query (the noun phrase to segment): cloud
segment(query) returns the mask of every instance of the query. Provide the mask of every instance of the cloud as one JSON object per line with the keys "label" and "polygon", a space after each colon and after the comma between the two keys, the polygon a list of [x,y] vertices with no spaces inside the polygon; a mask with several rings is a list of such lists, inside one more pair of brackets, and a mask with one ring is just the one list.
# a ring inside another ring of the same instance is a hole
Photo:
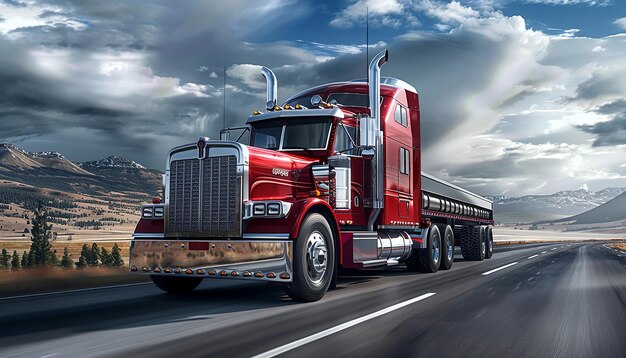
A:
{"label": "cloud", "polygon": [[592,144],[595,146],[610,146],[626,144],[626,112],[621,115],[617,116],[609,121],[601,122],[591,125],[581,125],[576,127],[585,132],[597,135],[597,137]]}
{"label": "cloud", "polygon": [[626,17],[622,17],[622,18],[617,19],[612,23],[614,24],[618,26],[618,27],[622,29],[626,29]]}
{"label": "cloud", "polygon": [[524,2],[529,3],[537,4],[556,5],[577,5],[598,6],[607,6],[611,4],[611,0],[524,0]]}
{"label": "cloud", "polygon": [[370,23],[385,26],[397,27],[402,23],[398,20],[388,15],[397,15],[402,13],[404,6],[396,0],[358,0],[341,11],[330,23],[331,26],[346,28],[357,25],[362,26],[361,21],[363,23],[369,10]]}

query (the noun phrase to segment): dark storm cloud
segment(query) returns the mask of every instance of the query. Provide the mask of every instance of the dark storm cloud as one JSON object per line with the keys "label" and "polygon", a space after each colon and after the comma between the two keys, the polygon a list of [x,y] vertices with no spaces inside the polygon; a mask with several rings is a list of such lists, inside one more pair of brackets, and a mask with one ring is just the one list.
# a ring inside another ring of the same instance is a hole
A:
{"label": "dark storm cloud", "polygon": [[602,105],[595,110],[594,111],[601,114],[611,114],[626,113],[626,99],[619,99],[614,101],[606,103]]}
{"label": "dark storm cloud", "polygon": [[590,78],[580,83],[577,88],[575,97],[567,98],[567,101],[588,100],[594,100],[605,96],[618,95],[624,95],[626,87],[622,79],[626,77],[626,71],[622,68],[615,68],[608,70],[604,69],[595,72],[591,74]]}
{"label": "dark storm cloud", "polygon": [[10,7],[19,8],[27,7],[29,5],[26,3],[21,1],[15,0],[0,0],[0,3],[2,3]]}
{"label": "dark storm cloud", "polygon": [[626,113],[615,117],[611,120],[590,125],[581,125],[576,127],[583,131],[597,136],[593,143],[593,146],[610,146],[626,144]]}

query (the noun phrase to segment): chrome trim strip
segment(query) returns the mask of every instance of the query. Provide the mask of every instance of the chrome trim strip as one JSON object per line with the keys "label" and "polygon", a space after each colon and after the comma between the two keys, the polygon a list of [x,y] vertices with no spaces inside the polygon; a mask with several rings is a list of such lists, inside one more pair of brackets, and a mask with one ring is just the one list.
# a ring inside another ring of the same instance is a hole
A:
{"label": "chrome trim strip", "polygon": [[243,239],[256,240],[265,240],[263,239],[272,240],[285,239],[289,239],[290,235],[291,234],[285,233],[244,233],[242,237]]}
{"label": "chrome trim strip", "polygon": [[164,234],[162,233],[133,233],[132,236],[133,239],[138,239],[153,238],[157,239],[158,238],[164,238]]}

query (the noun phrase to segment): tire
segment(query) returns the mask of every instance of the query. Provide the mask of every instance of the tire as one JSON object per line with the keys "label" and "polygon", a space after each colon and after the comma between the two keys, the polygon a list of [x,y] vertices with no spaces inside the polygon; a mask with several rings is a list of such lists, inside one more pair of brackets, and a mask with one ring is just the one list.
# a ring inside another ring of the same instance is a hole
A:
{"label": "tire", "polygon": [[323,297],[330,285],[333,276],[335,257],[335,252],[333,236],[331,228],[326,219],[320,214],[312,213],[305,218],[301,226],[298,236],[294,242],[293,265],[293,282],[284,288],[286,292],[293,300],[307,302],[317,301]]}
{"label": "tire", "polygon": [[474,261],[482,261],[485,256],[485,248],[484,231],[483,226],[466,226],[462,228],[461,235],[461,251],[464,259]]}
{"label": "tire", "polygon": [[492,257],[493,253],[493,245],[494,247],[493,238],[493,227],[491,226],[487,226],[486,229],[486,233],[485,237],[486,241],[486,248],[485,257],[486,259],[490,259]]}
{"label": "tire", "polygon": [[441,240],[442,245],[440,265],[439,268],[441,270],[448,270],[452,267],[454,260],[454,231],[450,225],[445,225],[447,226],[442,226],[442,230],[443,234]]}
{"label": "tire", "polygon": [[434,225],[428,230],[426,249],[414,249],[411,254],[411,255],[405,262],[409,271],[417,272],[417,271],[429,273],[437,272],[439,268],[441,259],[441,236],[438,227]]}
{"label": "tire", "polygon": [[164,291],[168,293],[176,294],[187,293],[192,291],[202,282],[202,278],[184,277],[171,277],[165,276],[151,275],[150,277],[154,284],[159,288]]}

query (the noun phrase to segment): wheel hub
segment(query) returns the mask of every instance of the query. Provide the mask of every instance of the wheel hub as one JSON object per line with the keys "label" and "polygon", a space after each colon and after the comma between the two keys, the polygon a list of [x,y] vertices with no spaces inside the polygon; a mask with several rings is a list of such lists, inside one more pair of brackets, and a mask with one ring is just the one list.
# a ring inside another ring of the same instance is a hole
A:
{"label": "wheel hub", "polygon": [[440,257],[440,240],[434,240],[432,246],[432,254],[433,260],[435,264],[439,263]]}
{"label": "wheel hub", "polygon": [[324,278],[327,268],[327,246],[323,235],[319,231],[315,231],[309,235],[307,242],[307,250],[306,257],[307,271],[309,278],[313,284],[319,284]]}

